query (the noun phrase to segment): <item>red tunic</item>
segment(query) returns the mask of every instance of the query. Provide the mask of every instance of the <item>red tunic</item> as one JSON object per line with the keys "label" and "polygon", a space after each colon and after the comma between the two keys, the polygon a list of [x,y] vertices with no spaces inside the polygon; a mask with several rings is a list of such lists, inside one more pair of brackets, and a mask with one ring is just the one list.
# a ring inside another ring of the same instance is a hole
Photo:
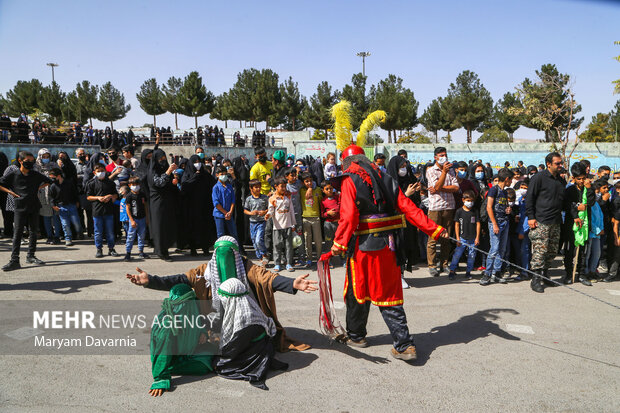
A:
{"label": "red tunic", "polygon": [[[359,239],[351,258],[347,263],[350,269],[354,295],[359,304],[369,301],[378,306],[391,306],[403,304],[403,297],[400,266],[397,266],[395,253],[388,247],[378,251],[359,251]],[[351,178],[345,177],[342,182],[341,193],[340,218],[333,245],[345,252],[350,240],[359,223],[359,212],[356,204],[357,190]],[[410,222],[432,238],[436,240],[444,229],[431,220],[408,198],[399,190],[397,202],[397,208],[406,218]],[[348,276],[345,282],[344,292],[345,296],[348,286]]]}

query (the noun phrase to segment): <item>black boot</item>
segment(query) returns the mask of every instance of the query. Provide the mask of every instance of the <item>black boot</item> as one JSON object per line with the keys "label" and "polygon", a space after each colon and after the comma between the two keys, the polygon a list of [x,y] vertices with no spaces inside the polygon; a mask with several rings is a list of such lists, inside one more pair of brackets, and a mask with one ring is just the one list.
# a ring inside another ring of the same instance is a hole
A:
{"label": "black boot", "polygon": [[[544,291],[544,286],[542,282],[541,277],[537,275],[534,275],[532,279],[530,285],[531,289],[536,292],[539,293],[543,293]],[[532,271],[538,274],[540,270],[534,270]]]}
{"label": "black boot", "polygon": [[547,269],[546,269],[542,271],[542,275],[544,276],[543,281],[545,286],[547,286],[551,287],[555,286],[555,283],[550,280]]}

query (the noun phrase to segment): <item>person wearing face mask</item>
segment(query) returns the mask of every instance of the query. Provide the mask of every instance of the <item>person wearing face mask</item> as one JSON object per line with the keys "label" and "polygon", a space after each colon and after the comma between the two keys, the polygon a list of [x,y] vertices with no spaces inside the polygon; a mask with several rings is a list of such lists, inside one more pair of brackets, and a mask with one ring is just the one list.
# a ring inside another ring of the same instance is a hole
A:
{"label": "person wearing face mask", "polygon": [[96,248],[96,258],[102,258],[103,236],[105,231],[106,240],[109,250],[107,255],[114,256],[118,256],[114,248],[115,243],[114,206],[114,202],[118,197],[114,182],[108,179],[104,165],[99,164],[94,167],[94,176],[86,185],[87,200],[91,202],[94,225],[94,240]]}
{"label": "person wearing face mask", "polygon": [[176,164],[169,164],[165,152],[160,149],[153,151],[152,158],[149,163],[148,179],[148,189],[150,194],[149,201],[150,227],[150,233],[153,239],[154,251],[163,261],[172,261],[168,252],[169,248],[174,244],[177,239],[177,219],[178,190],[177,186],[173,184],[173,172],[178,168]]}
{"label": "person wearing face mask", "polygon": [[254,152],[257,162],[251,167],[249,179],[252,180],[259,180],[261,183],[261,193],[268,196],[271,191],[271,185],[269,184],[269,180],[273,175],[273,164],[267,160],[267,155],[265,149],[261,147],[257,147]]}
{"label": "person wearing face mask", "polygon": [[206,256],[215,243],[215,224],[213,215],[205,212],[213,210],[212,192],[216,182],[214,177],[204,169],[204,165],[199,155],[192,155],[188,162],[181,180],[181,194],[185,197],[186,213],[188,225],[188,240],[192,257],[197,255],[197,249],[202,249],[204,255]]}
{"label": "person wearing face mask", "polygon": [[[52,200],[49,191],[49,187],[40,190],[39,197],[41,204],[40,214],[43,218],[44,227],[47,235],[47,244],[60,244],[61,224],[59,214],[52,207]],[[35,163],[35,170],[48,177],[51,170],[59,167],[57,163],[51,159],[51,154],[47,148],[41,148],[38,153],[37,159]]]}
{"label": "person wearing face mask", "polygon": [[[451,237],[452,234],[453,222],[455,210],[455,193],[460,190],[457,179],[451,170],[452,164],[447,161],[447,152],[445,147],[437,147],[434,152],[435,164],[426,170],[427,185],[429,190],[429,208],[428,217],[437,224],[445,228]],[[451,250],[451,244],[448,238],[440,238],[440,257],[436,256],[436,241],[433,237],[429,237],[427,248],[427,260],[430,274],[437,277],[443,269],[448,267]]]}
{"label": "person wearing face mask", "polygon": [[237,234],[235,222],[233,215],[235,206],[235,193],[225,167],[219,165],[216,169],[218,180],[212,191],[213,211],[213,215],[215,222],[217,234],[217,238],[227,235],[237,238]]}
{"label": "person wearing face mask", "polygon": [[144,252],[145,240],[147,224],[146,221],[146,199],[144,195],[140,190],[140,178],[136,177],[132,177],[129,181],[130,192],[126,196],[125,201],[127,217],[129,222],[126,239],[126,252],[124,260],[130,262],[133,245],[137,236],[138,246],[139,258],[144,259],[150,258]]}
{"label": "person wearing face mask", "polygon": [[5,272],[21,268],[19,258],[22,235],[26,225],[29,225],[30,233],[27,262],[40,265],[45,263],[35,257],[37,239],[39,223],[39,211],[41,207],[38,194],[41,189],[49,186],[53,182],[48,177],[34,170],[35,160],[31,152],[20,151],[18,155],[19,169],[15,169],[0,178],[0,190],[14,197],[14,227],[11,260],[2,268]]}
{"label": "person wearing face mask", "polygon": [[[420,184],[414,175],[406,158],[397,155],[391,158],[388,164],[387,172],[397,183],[404,195],[415,202],[415,196],[419,197]],[[405,264],[401,266],[401,283],[404,289],[410,287],[404,279],[404,274],[405,270],[411,272],[414,266],[419,260],[418,241],[418,233],[417,228],[408,222],[406,227],[403,231],[404,241],[402,245],[404,252]]]}
{"label": "person wearing face mask", "polygon": [[467,178],[468,174],[467,170],[468,166],[466,162],[461,161],[457,163],[455,173],[456,171],[456,176],[459,187],[459,192],[454,193],[455,199],[455,208],[459,208],[463,205],[462,196],[466,191],[473,191],[475,195],[474,200],[478,197],[479,192],[477,187],[472,181]]}
{"label": "person wearing face mask", "polygon": [[116,166],[121,166],[123,161],[120,157],[118,153],[118,150],[114,147],[112,147],[108,149],[108,156],[110,160],[110,162],[106,167],[106,172],[111,173],[118,167]]}
{"label": "person wearing face mask", "polygon": [[466,279],[472,279],[471,272],[473,270],[476,254],[476,250],[472,247],[480,245],[481,224],[478,211],[474,209],[474,200],[476,196],[473,191],[468,190],[463,193],[463,206],[456,211],[454,220],[455,222],[455,233],[457,241],[457,246],[454,252],[450,266],[449,279],[453,280],[456,276],[456,270],[462,255],[467,247],[467,267],[465,275]]}

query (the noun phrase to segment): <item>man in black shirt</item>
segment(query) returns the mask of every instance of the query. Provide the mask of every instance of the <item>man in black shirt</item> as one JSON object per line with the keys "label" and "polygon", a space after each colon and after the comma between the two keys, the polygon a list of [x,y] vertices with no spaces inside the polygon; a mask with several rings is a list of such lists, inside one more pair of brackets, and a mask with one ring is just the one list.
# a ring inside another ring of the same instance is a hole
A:
{"label": "man in black shirt", "polygon": [[71,223],[73,223],[77,234],[81,234],[82,231],[77,208],[79,204],[79,198],[78,189],[74,182],[65,179],[61,170],[57,168],[53,168],[50,172],[49,177],[55,181],[50,188],[51,204],[53,209],[59,213],[60,219],[65,237],[65,246],[73,246]]}
{"label": "man in black shirt", "polygon": [[[531,178],[526,199],[526,209],[530,231],[529,236],[532,247],[532,257],[530,263],[530,267],[534,273],[546,275],[549,268],[558,250],[562,220],[561,215],[564,205],[566,181],[558,175],[563,163],[561,155],[555,151],[546,156],[545,160],[547,168],[536,174]],[[540,293],[544,292],[544,285],[541,277],[533,276],[531,283],[532,290]]]}
{"label": "man in black shirt", "polygon": [[101,164],[97,164],[94,169],[95,176],[87,184],[86,188],[87,200],[91,202],[94,225],[94,240],[97,251],[96,258],[102,258],[103,232],[105,229],[107,244],[109,248],[109,255],[114,256],[118,256],[114,248],[115,241],[114,226],[114,202],[118,197],[115,184],[106,175],[106,168]]}
{"label": "man in black shirt", "polygon": [[27,262],[41,265],[45,263],[35,257],[36,245],[39,222],[39,212],[41,205],[38,196],[38,191],[52,183],[51,179],[33,169],[36,160],[31,152],[20,151],[18,155],[20,169],[0,178],[0,190],[10,194],[14,197],[15,209],[12,254],[9,263],[2,268],[5,272],[21,268],[19,258],[20,246],[24,227],[28,224],[30,232]]}

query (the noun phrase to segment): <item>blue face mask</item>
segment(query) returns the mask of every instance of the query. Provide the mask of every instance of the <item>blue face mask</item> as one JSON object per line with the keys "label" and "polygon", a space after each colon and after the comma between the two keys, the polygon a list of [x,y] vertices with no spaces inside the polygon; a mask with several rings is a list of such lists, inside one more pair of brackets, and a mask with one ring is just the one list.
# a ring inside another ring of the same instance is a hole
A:
{"label": "blue face mask", "polygon": [[48,164],[50,161],[50,159],[48,158],[42,158],[42,163],[44,164]]}
{"label": "blue face mask", "polygon": [[218,178],[220,181],[224,183],[228,181],[228,175],[220,175]]}
{"label": "blue face mask", "polygon": [[475,178],[479,180],[482,180],[484,177],[484,172],[476,172],[475,174]]}
{"label": "blue face mask", "polygon": [[466,171],[458,171],[458,177],[464,179],[466,177],[467,173]]}
{"label": "blue face mask", "polygon": [[104,158],[100,159],[99,163],[105,166],[106,164],[105,160],[103,159]]}
{"label": "blue face mask", "polygon": [[204,159],[205,155],[204,153],[198,153],[198,157],[202,159]]}

